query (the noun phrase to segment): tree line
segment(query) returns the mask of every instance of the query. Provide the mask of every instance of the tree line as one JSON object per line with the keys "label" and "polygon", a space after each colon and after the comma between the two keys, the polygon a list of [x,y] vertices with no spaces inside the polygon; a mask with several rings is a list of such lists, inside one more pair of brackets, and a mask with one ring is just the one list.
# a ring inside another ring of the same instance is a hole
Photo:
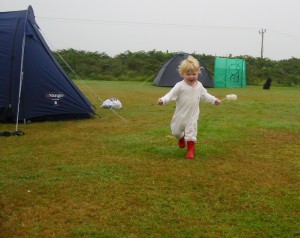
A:
{"label": "tree line", "polygon": [[[100,80],[141,81],[153,81],[156,75],[165,62],[172,58],[178,52],[165,52],[153,50],[148,52],[142,51],[135,52],[127,51],[112,57],[105,53],[95,52],[81,51],[73,49],[65,49],[63,50],[55,51],[54,54],[57,60],[62,67],[69,75],[73,79],[79,76],[81,79]],[[237,58],[244,59],[246,63],[247,85],[262,85],[268,77],[272,77],[272,84],[282,86],[295,86],[300,85],[300,59],[296,58],[292,58],[283,60],[273,60],[266,58],[257,58],[249,56],[232,57]],[[216,56],[201,54],[191,54],[205,65],[213,79],[214,71],[214,64]]]}

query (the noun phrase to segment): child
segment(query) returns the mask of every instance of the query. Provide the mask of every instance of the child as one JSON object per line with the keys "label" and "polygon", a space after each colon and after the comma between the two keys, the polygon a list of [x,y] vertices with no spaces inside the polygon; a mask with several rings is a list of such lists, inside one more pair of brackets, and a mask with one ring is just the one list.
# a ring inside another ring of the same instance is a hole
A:
{"label": "child", "polygon": [[160,105],[164,105],[172,101],[176,101],[176,108],[171,123],[171,129],[172,133],[175,137],[179,139],[178,144],[180,148],[184,148],[187,143],[187,150],[186,159],[193,159],[195,154],[195,143],[197,140],[197,131],[198,133],[197,125],[199,117],[200,111],[199,105],[200,101],[205,101],[217,105],[218,105],[222,102],[219,99],[209,94],[203,86],[198,80],[198,76],[200,72],[200,65],[197,59],[191,56],[189,56],[182,61],[178,68],[179,73],[183,80],[179,82],[164,96],[158,99],[157,104]]}

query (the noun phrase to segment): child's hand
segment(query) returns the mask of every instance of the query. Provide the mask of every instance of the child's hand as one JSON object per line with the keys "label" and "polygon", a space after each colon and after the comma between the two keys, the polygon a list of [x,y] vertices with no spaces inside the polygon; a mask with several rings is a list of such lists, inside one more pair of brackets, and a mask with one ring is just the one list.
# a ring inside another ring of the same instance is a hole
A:
{"label": "child's hand", "polygon": [[219,105],[221,103],[221,99],[220,101],[217,97],[214,104],[217,105]]}
{"label": "child's hand", "polygon": [[160,97],[157,102],[158,105],[163,105],[163,101]]}

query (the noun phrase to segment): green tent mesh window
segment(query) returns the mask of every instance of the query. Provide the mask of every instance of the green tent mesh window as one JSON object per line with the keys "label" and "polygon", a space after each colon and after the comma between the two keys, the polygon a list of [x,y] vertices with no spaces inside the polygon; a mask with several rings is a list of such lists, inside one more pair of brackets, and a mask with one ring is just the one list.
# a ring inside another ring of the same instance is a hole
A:
{"label": "green tent mesh window", "polygon": [[216,57],[218,58],[215,58],[214,81],[214,87],[224,87],[229,88],[246,87],[246,65],[244,60],[242,59],[220,58]]}

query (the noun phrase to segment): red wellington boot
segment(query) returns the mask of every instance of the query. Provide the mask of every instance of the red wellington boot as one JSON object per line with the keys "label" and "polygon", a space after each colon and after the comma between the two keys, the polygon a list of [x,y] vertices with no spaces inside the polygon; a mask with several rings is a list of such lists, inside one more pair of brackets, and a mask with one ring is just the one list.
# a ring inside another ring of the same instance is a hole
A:
{"label": "red wellington boot", "polygon": [[182,137],[182,138],[178,140],[178,145],[180,148],[184,148],[185,146],[185,142],[186,144],[184,137]]}
{"label": "red wellington boot", "polygon": [[195,154],[195,142],[193,141],[187,141],[187,145],[188,149],[187,147],[188,150],[186,155],[186,159],[193,159]]}

